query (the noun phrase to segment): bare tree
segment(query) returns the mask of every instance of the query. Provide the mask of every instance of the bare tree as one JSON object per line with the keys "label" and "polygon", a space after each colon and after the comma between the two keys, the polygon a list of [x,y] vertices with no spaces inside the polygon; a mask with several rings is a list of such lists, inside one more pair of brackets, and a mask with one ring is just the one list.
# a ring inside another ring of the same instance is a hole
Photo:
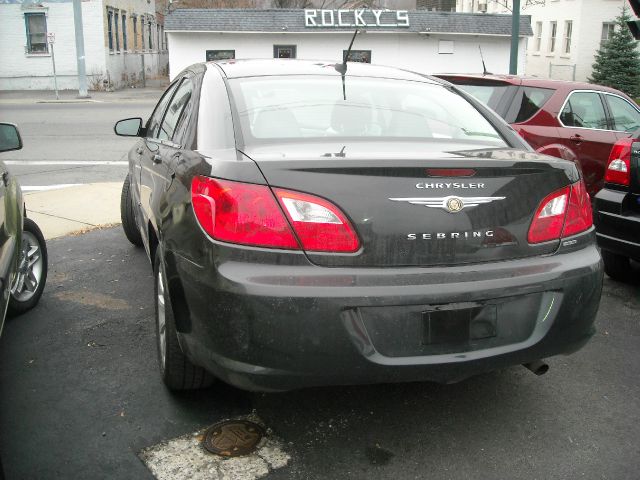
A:
{"label": "bare tree", "polygon": [[174,0],[171,4],[171,10],[178,8],[208,8],[212,9],[229,8],[259,8],[258,1],[256,0]]}
{"label": "bare tree", "polygon": [[365,6],[370,7],[377,7],[380,2],[375,0],[293,0],[273,0],[273,6],[276,8],[321,8],[319,9],[327,8],[338,9],[347,8],[351,9],[358,8]]}
{"label": "bare tree", "polygon": [[274,0],[272,5],[276,8],[307,8],[313,5],[310,0]]}
{"label": "bare tree", "polygon": [[[512,0],[489,0],[495,3],[512,12]],[[522,6],[523,10],[530,6],[539,5],[545,5],[545,0],[525,0]]]}
{"label": "bare tree", "polygon": [[230,8],[289,8],[293,9],[312,8],[324,8],[339,9],[346,8],[350,9],[359,8],[366,6],[370,8],[382,7],[384,2],[380,0],[278,0],[174,0],[169,4],[171,10],[178,8],[207,8],[211,9]]}

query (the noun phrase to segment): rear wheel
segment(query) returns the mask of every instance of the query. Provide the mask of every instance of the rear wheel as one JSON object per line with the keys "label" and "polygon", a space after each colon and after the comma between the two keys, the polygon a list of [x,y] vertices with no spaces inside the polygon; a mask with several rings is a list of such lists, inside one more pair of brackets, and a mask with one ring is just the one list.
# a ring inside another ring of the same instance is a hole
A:
{"label": "rear wheel", "polygon": [[611,252],[603,249],[601,252],[604,263],[604,270],[608,276],[615,280],[622,281],[627,281],[630,277],[630,263],[629,258]]}
{"label": "rear wheel", "polygon": [[133,204],[130,187],[131,187],[130,180],[130,175],[127,175],[124,182],[121,195],[121,203],[120,207],[121,211],[121,219],[124,232],[128,240],[133,244],[137,246],[143,246],[142,237],[135,220],[135,213],[133,209]]}
{"label": "rear wheel", "polygon": [[39,226],[32,220],[25,217],[22,235],[21,249],[18,270],[13,284],[11,288],[10,297],[7,312],[9,316],[15,316],[23,313],[33,308],[38,302],[43,293],[47,276],[47,250],[45,240]]}
{"label": "rear wheel", "polygon": [[178,341],[174,317],[167,288],[166,276],[161,259],[160,247],[157,247],[155,255],[154,268],[156,333],[159,364],[162,378],[166,386],[172,390],[187,390],[207,387],[213,383],[214,377],[201,367],[192,364],[182,351]]}

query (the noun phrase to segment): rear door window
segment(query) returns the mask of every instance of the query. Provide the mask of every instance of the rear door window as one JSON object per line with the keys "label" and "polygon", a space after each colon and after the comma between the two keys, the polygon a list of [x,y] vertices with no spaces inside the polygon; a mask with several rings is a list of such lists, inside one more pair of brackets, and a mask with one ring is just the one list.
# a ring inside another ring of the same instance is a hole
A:
{"label": "rear door window", "polygon": [[561,113],[560,118],[562,124],[567,127],[574,127],[596,129],[608,129],[608,125],[603,103],[599,93],[595,92],[573,92],[569,97]]}
{"label": "rear door window", "polygon": [[620,97],[614,95],[606,94],[605,96],[611,113],[613,126],[614,130],[618,131],[633,132],[640,127],[640,114],[637,108],[633,106],[626,100]]}
{"label": "rear door window", "polygon": [[519,123],[524,122],[532,118],[544,105],[551,97],[555,91],[553,89],[534,87],[520,87],[510,108],[506,118],[508,123]]}

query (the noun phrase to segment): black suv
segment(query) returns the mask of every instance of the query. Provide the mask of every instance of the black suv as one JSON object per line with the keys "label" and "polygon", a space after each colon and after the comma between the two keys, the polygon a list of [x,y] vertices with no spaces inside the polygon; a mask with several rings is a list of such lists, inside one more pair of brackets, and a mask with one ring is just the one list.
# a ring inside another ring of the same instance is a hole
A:
{"label": "black suv", "polygon": [[628,137],[618,141],[611,150],[605,174],[605,187],[595,196],[595,217],[597,241],[601,248],[606,272],[611,278],[619,280],[630,280],[632,275],[630,267],[630,258],[640,262],[640,128]]}

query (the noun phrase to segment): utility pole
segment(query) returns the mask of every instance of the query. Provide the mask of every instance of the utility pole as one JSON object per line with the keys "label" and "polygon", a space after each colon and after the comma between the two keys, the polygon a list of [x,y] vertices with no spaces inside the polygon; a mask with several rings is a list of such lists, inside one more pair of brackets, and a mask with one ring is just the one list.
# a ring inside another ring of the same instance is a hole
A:
{"label": "utility pole", "polygon": [[85,63],[85,56],[83,30],[82,10],[81,5],[81,0],[73,0],[75,35],[76,51],[77,61],[78,81],[79,89],[78,98],[89,98],[87,87],[87,83]]}
{"label": "utility pole", "polygon": [[510,59],[509,74],[513,75],[517,75],[518,63],[519,34],[520,32],[520,0],[513,0],[512,13],[511,47],[510,52]]}

